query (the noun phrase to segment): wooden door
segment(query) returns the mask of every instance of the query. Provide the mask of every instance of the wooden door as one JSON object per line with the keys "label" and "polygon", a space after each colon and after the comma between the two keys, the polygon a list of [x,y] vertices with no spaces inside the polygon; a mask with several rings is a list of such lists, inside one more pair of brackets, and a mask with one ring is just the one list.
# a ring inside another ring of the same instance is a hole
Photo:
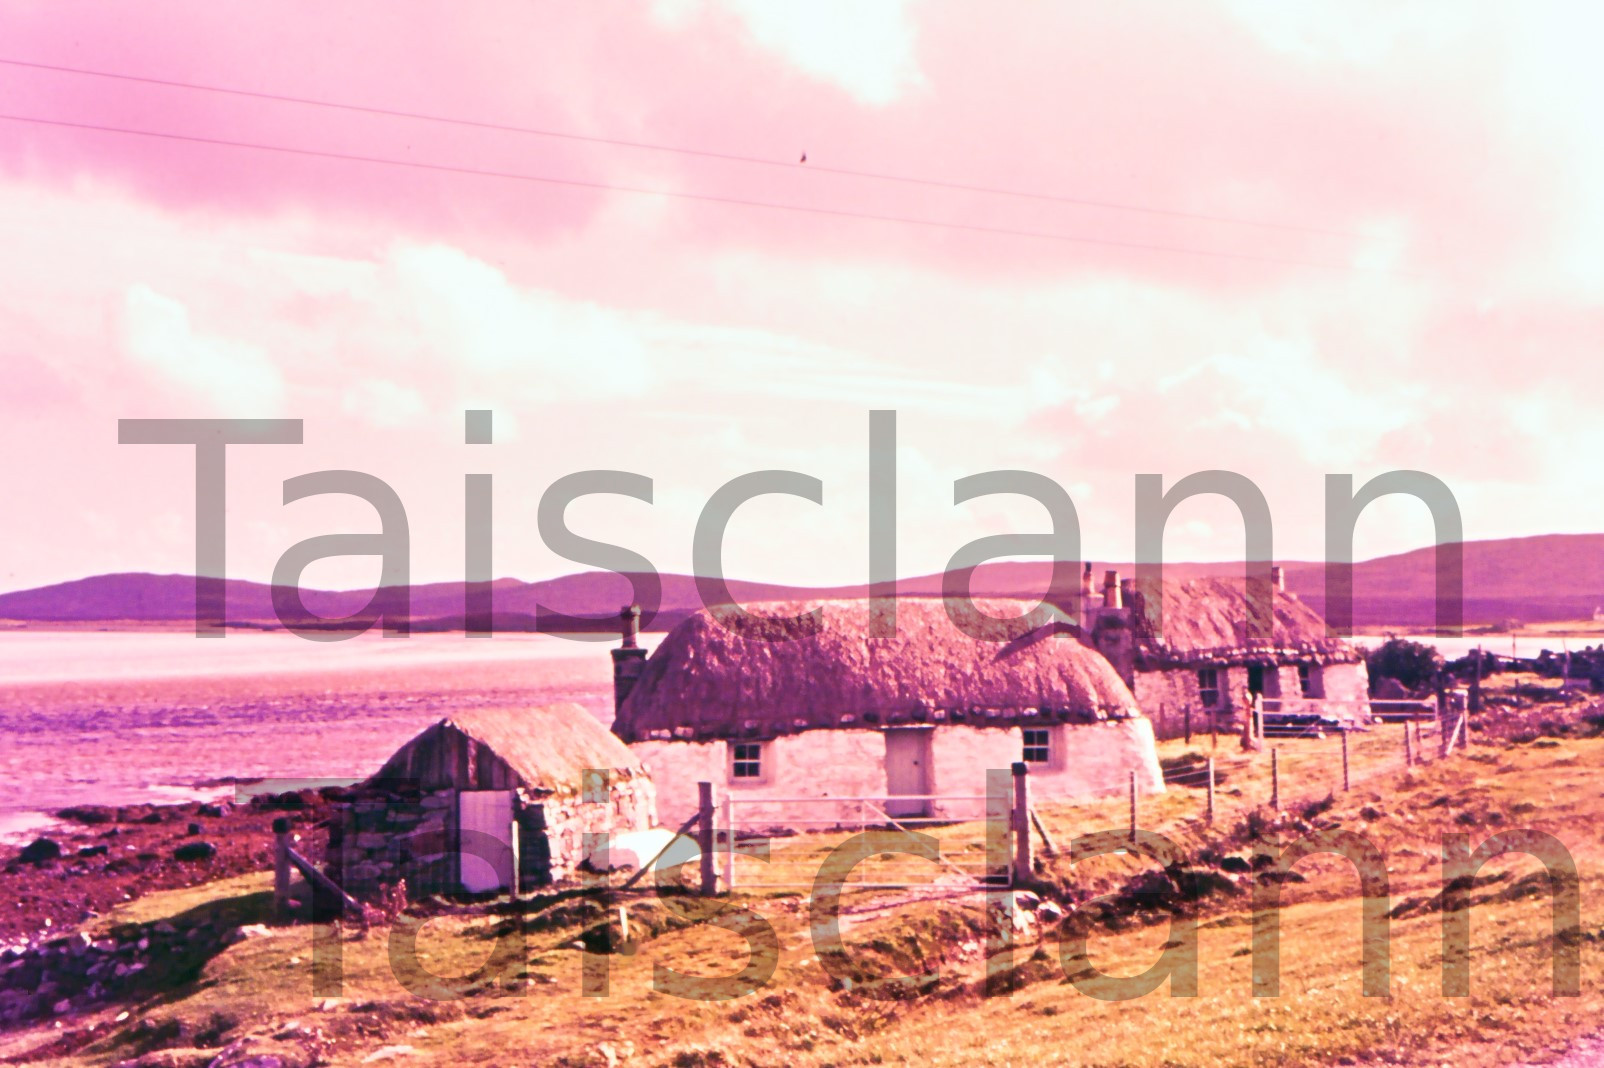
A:
{"label": "wooden door", "polygon": [[516,890],[517,855],[513,791],[461,791],[458,796],[459,829],[461,833],[460,880],[463,891],[470,893],[486,893]]}
{"label": "wooden door", "polygon": [[[930,811],[930,802],[923,795],[931,794],[931,729],[924,728],[889,729],[885,733],[886,754],[885,759],[887,793],[894,799],[888,802],[887,813],[892,816],[927,816]],[[895,800],[905,796],[908,800]]]}

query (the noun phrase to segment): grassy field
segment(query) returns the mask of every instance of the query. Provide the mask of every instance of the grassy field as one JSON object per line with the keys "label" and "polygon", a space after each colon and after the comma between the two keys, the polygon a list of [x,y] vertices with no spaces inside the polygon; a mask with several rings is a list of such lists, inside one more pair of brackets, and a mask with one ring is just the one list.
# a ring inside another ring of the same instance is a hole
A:
{"label": "grassy field", "polygon": [[[846,987],[821,965],[803,896],[782,890],[707,902],[632,899],[633,952],[591,956],[608,964],[607,996],[583,996],[585,911],[572,902],[538,901],[521,920],[506,907],[475,915],[447,914],[345,937],[341,997],[314,993],[312,928],[268,928],[225,949],[185,988],[2,1040],[0,1056],[30,1056],[70,1065],[108,1065],[160,1047],[252,1040],[337,1065],[393,1061],[404,1064],[697,1065],[997,1064],[1174,1065],[1346,1063],[1494,1064],[1559,1048],[1572,1036],[1596,1029],[1604,1003],[1598,940],[1604,915],[1604,800],[1599,796],[1604,740],[1579,737],[1483,748],[1413,769],[1400,768],[1401,728],[1385,728],[1351,748],[1355,789],[1342,792],[1339,744],[1330,739],[1282,743],[1283,808],[1296,811],[1316,800],[1309,822],[1363,833],[1386,853],[1391,905],[1413,903],[1390,927],[1390,995],[1361,996],[1359,883],[1349,862],[1330,855],[1306,859],[1296,869],[1307,881],[1284,885],[1280,997],[1253,997],[1249,895],[1221,893],[1198,902],[1198,997],[1173,997],[1166,985],[1134,1001],[1099,1001],[1068,981],[1054,931],[1015,949],[1008,996],[985,997],[987,954],[984,896],[976,893],[942,899],[868,891],[847,895],[844,936],[859,978],[901,970],[939,974],[922,992],[891,985]],[[1553,997],[1550,990],[1551,919],[1538,861],[1515,853],[1490,862],[1472,914],[1471,997],[1450,999],[1441,993],[1440,842],[1444,832],[1467,832],[1474,842],[1510,827],[1537,827],[1561,838],[1579,867],[1583,927],[1581,997]],[[1268,822],[1267,753],[1248,757],[1222,736],[1217,757],[1223,777],[1213,827],[1202,820],[1201,791],[1182,788],[1142,801],[1141,822],[1191,851],[1240,848],[1246,821]],[[244,922],[265,918],[265,875],[142,898],[98,925],[155,921],[229,908]],[[703,977],[730,974],[745,963],[746,908],[772,926],[777,949],[773,978],[755,993],[723,1003],[686,999],[686,980],[654,978],[654,967]],[[1157,959],[1171,933],[1167,922],[1130,922],[1091,933],[1088,959],[1067,961],[1072,972],[1140,973]],[[1074,899],[1112,890],[1154,866],[1128,854],[1076,864],[1061,856],[1044,863],[1043,883]],[[1127,824],[1125,798],[1094,804],[1042,808],[1054,840]],[[415,935],[420,969],[464,981],[436,985],[467,995],[436,1001],[408,992],[391,965],[392,948],[405,931]],[[524,945],[499,976],[520,977],[514,992],[472,975],[522,928]],[[954,843],[984,840],[978,824],[941,829]],[[812,836],[798,845],[823,851],[839,837]],[[725,926],[693,921],[721,914]]]}

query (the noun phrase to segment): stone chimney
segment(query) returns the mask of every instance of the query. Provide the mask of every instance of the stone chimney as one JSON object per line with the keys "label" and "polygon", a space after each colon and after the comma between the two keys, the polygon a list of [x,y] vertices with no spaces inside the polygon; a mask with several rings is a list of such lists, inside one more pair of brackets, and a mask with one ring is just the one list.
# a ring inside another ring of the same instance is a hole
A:
{"label": "stone chimney", "polygon": [[1081,581],[1081,595],[1083,602],[1089,604],[1095,596],[1094,581],[1094,571],[1093,564],[1088,561],[1084,565]]}
{"label": "stone chimney", "polygon": [[621,646],[611,651],[614,667],[615,715],[619,712],[643,669],[647,656],[647,651],[639,646],[638,639],[641,610],[636,604],[622,608],[620,615]]}
{"label": "stone chimney", "polygon": [[1118,570],[1107,570],[1104,575],[1103,594],[1103,608],[1118,609],[1123,607],[1122,592]]}
{"label": "stone chimney", "polygon": [[1279,565],[1272,565],[1270,569],[1270,577],[1271,583],[1275,590],[1284,592],[1286,588],[1285,583],[1285,579],[1284,568]]}

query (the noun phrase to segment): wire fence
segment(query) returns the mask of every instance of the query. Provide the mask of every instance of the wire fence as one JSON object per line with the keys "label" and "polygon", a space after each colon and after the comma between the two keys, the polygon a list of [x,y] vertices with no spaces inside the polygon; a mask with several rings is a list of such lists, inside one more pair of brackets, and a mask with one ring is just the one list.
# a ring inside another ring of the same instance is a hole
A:
{"label": "wire fence", "polygon": [[[1243,803],[1283,810],[1300,809],[1356,788],[1364,783],[1397,775],[1406,770],[1447,759],[1467,745],[1467,719],[1458,712],[1445,732],[1436,718],[1413,717],[1396,721],[1377,721],[1361,728],[1264,742],[1262,751],[1202,756],[1174,764],[1164,772],[1167,785],[1241,799]],[[1205,818],[1213,817],[1213,798],[1203,803]]]}
{"label": "wire fence", "polygon": [[[1011,855],[1008,834],[1013,798],[1001,794],[770,798],[725,798],[719,832],[723,883],[732,889],[808,889],[821,877],[854,888],[926,886],[960,888],[1007,883]],[[926,840],[917,842],[899,832],[912,832]],[[774,814],[783,805],[783,818]]]}
{"label": "wire fence", "polygon": [[[855,797],[723,798],[716,824],[719,882],[744,891],[807,890],[824,878],[839,886],[862,889],[923,887],[958,890],[1007,885],[1016,848],[1014,797],[1000,791],[992,794]],[[1321,734],[1259,740],[1259,748],[1243,751],[1237,734],[1198,735],[1190,749],[1165,759],[1162,792],[1149,777],[1123,771],[1084,782],[1076,797],[1041,797],[1028,806],[1029,836],[1049,857],[1077,834],[1114,829],[1159,830],[1194,821],[1209,824],[1262,807],[1297,814],[1364,785],[1454,757],[1468,744],[1466,715],[1456,712],[1445,731],[1436,718],[1370,724]]]}

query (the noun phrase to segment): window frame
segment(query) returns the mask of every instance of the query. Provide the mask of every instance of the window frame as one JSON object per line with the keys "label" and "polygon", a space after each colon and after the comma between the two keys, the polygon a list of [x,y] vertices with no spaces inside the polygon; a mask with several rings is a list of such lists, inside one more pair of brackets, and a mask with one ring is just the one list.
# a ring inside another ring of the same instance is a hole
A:
{"label": "window frame", "polygon": [[[1057,747],[1053,743],[1053,729],[1049,726],[1031,726],[1022,728],[1021,739],[1021,763],[1049,769],[1054,767]],[[1035,759],[1030,755],[1034,751],[1039,751],[1041,759]],[[1040,742],[1032,742],[1032,735],[1039,736]]]}
{"label": "window frame", "polygon": [[1319,700],[1325,697],[1323,670],[1320,665],[1312,662],[1300,662],[1298,666],[1300,690],[1300,697],[1312,700]]}
{"label": "window frame", "polygon": [[[1196,672],[1200,705],[1206,709],[1220,709],[1222,702],[1223,690],[1221,686],[1221,669],[1217,667],[1199,667]],[[1204,679],[1205,674],[1212,677],[1212,685],[1205,685]]]}
{"label": "window frame", "polygon": [[[728,779],[731,785],[761,784],[768,782],[768,760],[767,743],[760,741],[733,741],[729,742]],[[755,766],[754,773],[742,774],[742,768],[745,764]],[[754,751],[754,755],[742,756],[741,750],[748,747]]]}

